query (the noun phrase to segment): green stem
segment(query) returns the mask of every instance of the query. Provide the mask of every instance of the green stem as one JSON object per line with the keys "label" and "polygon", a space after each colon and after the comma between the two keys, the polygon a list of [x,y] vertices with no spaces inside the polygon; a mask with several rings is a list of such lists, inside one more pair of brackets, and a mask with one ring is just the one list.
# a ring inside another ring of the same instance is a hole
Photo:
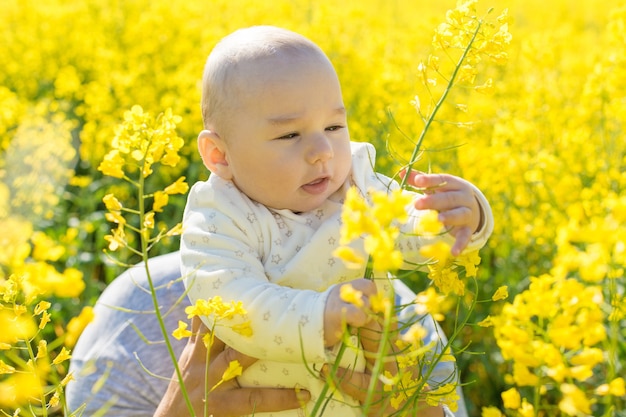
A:
{"label": "green stem", "polygon": [[[395,312],[392,306],[393,304],[389,303],[385,312],[384,317],[383,329],[381,335],[379,349],[377,353],[376,360],[373,368],[365,402],[364,403],[364,407],[362,411],[364,415],[368,415],[369,409],[372,404],[374,394],[375,394],[380,375],[382,374],[387,355],[389,349],[388,347],[389,335],[391,334],[392,318],[395,318]],[[395,300],[395,292],[392,287],[388,296],[390,300]]]}
{"label": "green stem", "polygon": [[[608,345],[606,349],[608,356],[606,376],[607,383],[611,381],[616,377],[617,361],[619,356],[618,349],[618,340],[620,328],[618,319],[614,319],[609,321],[608,326],[609,337],[608,338]],[[618,293],[616,280],[608,278],[609,296],[609,303],[610,307],[608,317],[610,318],[616,307],[612,304],[614,299],[619,296]],[[613,407],[612,407],[614,399],[613,395],[608,395],[603,398],[605,409],[603,415],[607,417],[613,414]]]}
{"label": "green stem", "polygon": [[155,310],[155,314],[171,360],[174,366],[175,370],[184,399],[191,416],[195,416],[192,404],[186,389],[176,355],[174,351],[170,340],[168,334],[159,305],[155,287],[150,272],[148,262],[149,258],[148,251],[148,245],[149,237],[144,232],[147,230],[143,227],[145,214],[145,203],[143,199],[145,180],[141,169],[139,173],[140,178],[137,184],[139,196],[138,200],[139,204],[139,217],[141,250],[142,261],[144,265],[152,299]]}
{"label": "green stem", "polygon": [[[32,364],[33,364],[32,371],[35,375],[37,379],[40,379],[39,371],[35,363],[36,359],[31,345],[32,340],[24,340],[25,344],[27,350]],[[42,407],[42,416],[47,417],[48,414],[46,398],[46,393],[42,385],[42,390],[40,400]],[[56,365],[51,365],[54,366]]]}
{"label": "green stem", "polygon": [[414,148],[410,160],[406,167],[406,174],[402,179],[401,184],[401,188],[406,188],[407,179],[414,163],[415,163],[425,137],[437,113],[442,106],[448,94],[451,90],[458,73],[474,42],[482,24],[482,23],[479,19],[477,26],[471,38],[462,55],[457,63],[445,89],[428,118],[421,133],[417,143]]}
{"label": "green stem", "polygon": [[[323,387],[313,408],[309,416],[316,417],[322,406],[322,404],[326,403],[327,401],[326,397],[330,386],[328,382],[326,382]],[[346,344],[342,341],[335,361],[334,361],[332,369],[329,377],[334,378],[336,374],[340,364],[341,359],[344,353],[346,348]],[[333,380],[333,386],[335,383],[333,378]]]}

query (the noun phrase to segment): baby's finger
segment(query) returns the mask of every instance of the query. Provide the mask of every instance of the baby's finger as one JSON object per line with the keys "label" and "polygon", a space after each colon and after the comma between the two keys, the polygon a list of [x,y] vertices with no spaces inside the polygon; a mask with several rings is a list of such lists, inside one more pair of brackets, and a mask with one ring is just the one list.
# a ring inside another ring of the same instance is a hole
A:
{"label": "baby's finger", "polygon": [[440,222],[449,228],[454,227],[464,227],[469,225],[471,221],[471,216],[472,212],[469,208],[464,206],[459,207],[455,208],[444,211],[440,211],[438,218]]}
{"label": "baby's finger", "polygon": [[412,171],[409,175],[407,181],[408,184],[416,188],[423,189],[432,189],[436,190],[449,184],[450,180],[449,175],[443,174],[426,174],[419,172]]}
{"label": "baby's finger", "polygon": [[419,197],[414,200],[414,205],[417,210],[434,210],[442,212],[460,207],[464,207],[471,203],[471,195],[469,198],[465,193],[458,191],[448,191],[444,192],[438,192],[431,194],[426,194]]}
{"label": "baby's finger", "polygon": [[459,256],[469,243],[472,235],[473,234],[470,227],[465,227],[457,228],[455,231],[455,242],[451,250],[452,256]]}

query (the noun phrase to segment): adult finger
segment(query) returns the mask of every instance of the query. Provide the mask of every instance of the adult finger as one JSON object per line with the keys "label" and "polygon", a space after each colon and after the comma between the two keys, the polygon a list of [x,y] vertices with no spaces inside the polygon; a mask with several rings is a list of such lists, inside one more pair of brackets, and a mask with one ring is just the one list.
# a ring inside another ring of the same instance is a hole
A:
{"label": "adult finger", "polygon": [[300,391],[293,389],[269,388],[239,388],[228,390],[217,390],[211,393],[207,400],[207,405],[209,413],[216,417],[235,417],[266,412],[275,412],[299,408],[304,404],[310,400],[310,393],[304,390]]}
{"label": "adult finger", "polygon": [[364,353],[369,369],[373,368],[379,360],[383,360],[383,370],[388,372],[392,375],[396,375],[398,371],[397,364],[395,356],[397,353],[394,343],[397,335],[397,324],[393,322],[387,334],[385,334],[381,323],[372,319],[364,326],[359,329],[359,336]]}
{"label": "adult finger", "polygon": [[361,405],[367,407],[367,416],[382,416],[391,414],[394,410],[389,403],[388,393],[384,392],[382,382],[377,381],[371,396],[369,394],[370,387],[373,376],[367,372],[359,372],[352,369],[338,368],[334,375],[330,375],[331,367],[327,364],[321,369],[321,375],[327,378],[332,378],[333,382],[342,393],[348,395],[361,403]]}
{"label": "adult finger", "polygon": [[331,366],[325,363],[320,372],[321,376],[325,378],[332,378],[334,382],[342,393],[346,394],[358,401],[362,403],[366,401],[367,397],[367,393],[371,380],[371,376],[369,373],[354,371],[353,369],[339,368],[336,371],[335,375],[330,375],[331,370]]}

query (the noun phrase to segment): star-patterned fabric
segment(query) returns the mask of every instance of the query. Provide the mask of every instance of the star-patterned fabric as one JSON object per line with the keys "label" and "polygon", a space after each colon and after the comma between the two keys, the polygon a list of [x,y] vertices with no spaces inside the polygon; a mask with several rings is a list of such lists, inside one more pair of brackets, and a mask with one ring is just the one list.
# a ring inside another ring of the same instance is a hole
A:
{"label": "star-patterned fabric", "polygon": [[[303,361],[308,362],[308,369],[320,369],[315,364],[333,361],[333,351],[325,349],[323,341],[323,315],[326,299],[333,285],[363,277],[365,270],[350,269],[332,254],[339,245],[342,204],[348,187],[356,186],[365,197],[370,189],[385,190],[400,187],[395,181],[374,171],[375,150],[371,144],[352,142],[352,172],[345,184],[318,208],[309,212],[295,213],[289,210],[274,210],[251,200],[230,182],[212,174],[207,181],[196,183],[190,191],[184,215],[181,245],[181,271],[192,305],[197,300],[221,296],[224,301],[241,301],[247,312],[247,317],[217,324],[215,334],[226,343],[241,352],[260,359],[239,378],[241,386],[303,387],[310,390],[314,401],[323,386],[317,375],[308,371]],[[475,193],[485,215],[484,226],[473,237],[467,250],[478,249],[484,245],[493,228],[493,217],[487,200],[476,187]],[[326,416],[359,416],[355,401],[336,394],[327,407]],[[398,243],[408,261],[425,262],[419,256],[420,238],[406,236]],[[342,357],[344,365],[363,369],[364,361],[359,352],[349,351]],[[252,336],[242,336],[228,327],[249,320],[253,331]],[[409,216],[410,221],[402,227],[411,232],[421,213],[415,209]],[[303,410],[272,413],[276,416],[297,416]],[[353,247],[365,255],[362,243],[357,241]],[[205,316],[204,321],[211,329],[213,321]],[[452,243],[451,236],[442,236],[447,240]],[[390,285],[384,279],[381,285]]]}

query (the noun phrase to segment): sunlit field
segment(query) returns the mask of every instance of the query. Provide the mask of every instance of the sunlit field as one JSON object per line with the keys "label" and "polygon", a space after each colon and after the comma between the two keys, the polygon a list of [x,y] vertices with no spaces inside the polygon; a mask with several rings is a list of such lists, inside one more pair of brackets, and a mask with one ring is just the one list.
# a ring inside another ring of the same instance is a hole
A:
{"label": "sunlit field", "polygon": [[[427,81],[423,68],[432,53],[443,53],[433,43],[434,31],[446,18],[446,11],[457,7],[454,1],[347,0],[200,1],[122,0],[2,0],[0,27],[0,281],[0,415],[62,415],[69,356],[78,336],[91,317],[91,307],[105,287],[125,269],[118,262],[134,264],[141,259],[128,250],[111,254],[109,235],[113,226],[102,198],[111,192],[129,208],[139,204],[129,184],[98,171],[126,111],[137,105],[155,116],[168,110],[181,118],[175,130],[184,141],[176,167],[158,166],[145,185],[160,190],[184,176],[189,184],[208,178],[195,144],[202,125],[200,110],[200,80],[206,56],[219,39],[239,27],[261,24],[278,25],[304,34],[326,51],[340,76],[352,140],[373,142],[377,149],[377,169],[392,176],[406,163],[425,124],[421,117],[443,85]],[[496,228],[481,256],[477,279],[465,283],[470,290],[439,324],[451,334],[458,314],[472,317],[453,343],[470,416],[626,416],[626,304],[624,300],[626,251],[626,4],[620,1],[512,0],[480,0],[476,5],[479,14],[498,16],[508,9],[510,41],[499,60],[477,63],[474,82],[451,90],[426,136],[416,170],[456,174],[476,184],[491,202]],[[157,218],[157,228],[168,229],[180,222],[186,196],[173,194]],[[150,257],[178,250],[178,237],[166,236],[151,250]],[[402,279],[418,293],[431,284],[426,274],[412,273]],[[506,285],[507,299],[491,296]]]}

